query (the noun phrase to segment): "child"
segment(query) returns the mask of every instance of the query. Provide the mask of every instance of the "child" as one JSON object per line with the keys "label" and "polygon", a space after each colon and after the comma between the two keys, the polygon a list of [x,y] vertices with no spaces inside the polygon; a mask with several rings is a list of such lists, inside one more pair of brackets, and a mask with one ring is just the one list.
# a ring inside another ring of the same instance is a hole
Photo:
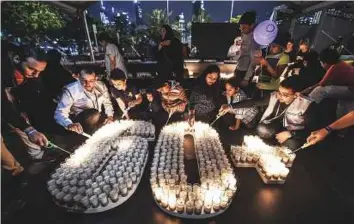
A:
{"label": "child", "polygon": [[246,100],[247,100],[247,96],[239,87],[239,80],[235,77],[233,77],[226,81],[225,86],[226,91],[225,94],[225,102],[227,103],[222,105],[219,111],[219,115],[221,113],[229,113],[234,115],[236,120],[235,124],[229,127],[229,131],[230,130],[234,131],[239,129],[241,122],[245,124],[246,126],[251,127],[254,120],[259,111],[258,111],[257,107],[232,109],[233,104]]}
{"label": "child", "polygon": [[113,86],[110,89],[112,97],[116,99],[119,107],[122,112],[124,117],[128,119],[140,119],[140,109],[139,107],[143,101],[142,95],[140,93],[135,87],[127,84],[126,76],[124,72],[118,68],[111,71],[110,81]]}

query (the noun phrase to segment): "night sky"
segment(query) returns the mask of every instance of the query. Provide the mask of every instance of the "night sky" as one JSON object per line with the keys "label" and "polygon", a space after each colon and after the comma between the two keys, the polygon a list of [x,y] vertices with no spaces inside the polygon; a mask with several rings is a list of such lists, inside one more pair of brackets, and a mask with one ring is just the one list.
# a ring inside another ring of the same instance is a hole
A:
{"label": "night sky", "polygon": [[[256,11],[260,21],[264,20],[269,17],[272,11],[274,6],[281,4],[280,2],[274,1],[234,1],[234,11],[233,15],[235,16],[242,13],[247,10],[251,10],[251,9]],[[204,5],[207,12],[212,18],[212,22],[224,22],[229,20],[231,7],[231,1],[204,1]],[[192,11],[193,7],[191,1],[169,1],[169,5],[170,11],[174,11],[171,17],[173,19],[183,11],[187,22],[191,20],[192,16]],[[117,10],[127,11],[134,22],[135,18],[135,13],[133,1],[104,1],[104,6],[111,11],[112,6]],[[143,14],[150,13],[154,9],[166,9],[166,1],[142,1],[141,4],[143,10]],[[89,8],[89,12],[95,16],[99,18],[100,0]]]}

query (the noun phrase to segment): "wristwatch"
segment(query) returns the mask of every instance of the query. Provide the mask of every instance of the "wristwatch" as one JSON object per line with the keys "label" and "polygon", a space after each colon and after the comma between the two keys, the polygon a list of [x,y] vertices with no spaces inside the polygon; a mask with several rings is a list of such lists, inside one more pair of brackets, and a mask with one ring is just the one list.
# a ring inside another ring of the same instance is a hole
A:
{"label": "wristwatch", "polygon": [[329,126],[326,126],[325,129],[328,133],[329,135],[333,130],[334,129]]}

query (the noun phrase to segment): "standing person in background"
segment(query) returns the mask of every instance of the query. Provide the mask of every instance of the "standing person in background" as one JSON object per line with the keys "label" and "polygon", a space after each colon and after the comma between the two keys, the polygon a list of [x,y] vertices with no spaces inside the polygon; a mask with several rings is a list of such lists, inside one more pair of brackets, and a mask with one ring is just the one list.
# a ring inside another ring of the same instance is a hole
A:
{"label": "standing person in background", "polygon": [[240,56],[241,51],[241,47],[242,39],[240,36],[234,39],[234,44],[230,46],[229,51],[228,49],[227,57],[231,60],[238,60]]}
{"label": "standing person in background", "polygon": [[[159,80],[163,81],[175,79],[181,83],[183,76],[184,71],[183,62],[183,47],[181,42],[174,35],[172,28],[168,25],[163,25],[160,30],[161,38],[158,47],[157,58],[158,64],[158,68]],[[172,76],[175,74],[175,77]]]}
{"label": "standing person in background", "polygon": [[249,11],[244,13],[241,17],[239,22],[240,26],[242,43],[241,41],[241,50],[240,55],[237,66],[235,71],[235,75],[238,79],[242,81],[241,86],[247,86],[251,77],[253,73],[254,68],[254,64],[252,63],[252,59],[256,51],[260,49],[258,44],[254,41],[253,32],[255,27],[256,19],[256,13],[253,11]]}
{"label": "standing person in background", "polygon": [[111,42],[109,35],[106,33],[103,33],[99,34],[98,39],[99,43],[104,47],[105,51],[105,63],[107,74],[107,75],[106,79],[109,80],[110,75],[111,71],[117,68],[121,69],[125,73],[126,77],[128,77],[128,73],[126,67],[124,63],[124,59],[119,50],[117,46]]}
{"label": "standing person in background", "polygon": [[194,105],[196,116],[196,120],[200,120],[207,123],[211,121],[215,117],[217,110],[219,106],[220,82],[220,68],[216,65],[211,65],[206,68],[202,75],[198,77],[196,84],[192,91],[190,98],[190,102]]}

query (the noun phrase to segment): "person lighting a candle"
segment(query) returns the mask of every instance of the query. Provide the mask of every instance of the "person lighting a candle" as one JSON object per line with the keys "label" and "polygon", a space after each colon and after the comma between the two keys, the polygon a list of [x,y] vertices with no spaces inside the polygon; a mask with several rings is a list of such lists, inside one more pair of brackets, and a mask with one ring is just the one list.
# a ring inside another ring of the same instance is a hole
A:
{"label": "person lighting a candle", "polygon": [[[55,111],[54,118],[58,124],[71,131],[81,134],[84,132],[91,134],[101,126],[101,125],[113,122],[113,118],[114,112],[107,88],[103,82],[97,80],[97,77],[94,71],[89,69],[82,69],[80,73],[79,80],[64,87],[61,99]],[[104,114],[102,109],[104,105]]]}
{"label": "person lighting a candle", "polygon": [[261,120],[256,129],[258,136],[264,139],[276,139],[278,143],[287,147],[292,150],[297,149],[303,145],[310,131],[315,129],[314,127],[318,120],[314,117],[316,106],[310,99],[300,94],[302,89],[302,85],[298,76],[292,76],[281,82],[278,90],[271,93],[269,99],[264,98],[259,100],[249,100],[238,103],[232,106],[234,109],[239,108],[244,108],[256,106],[263,106],[267,105],[267,108],[262,116]]}
{"label": "person lighting a candle", "polygon": [[220,99],[219,95],[221,85],[220,76],[220,68],[216,65],[209,65],[203,72],[201,76],[199,76],[193,89],[190,97],[190,101],[194,106],[195,110],[196,120],[205,122],[209,123],[214,118],[217,113],[217,109],[221,105],[218,103]]}
{"label": "person lighting a candle", "polygon": [[[232,105],[242,101],[247,100],[247,95],[240,88],[240,84],[239,80],[235,77],[234,77],[227,80],[225,84],[225,92],[224,103],[219,110],[219,113],[227,113],[234,116],[234,120],[233,118],[234,124],[228,128],[233,131],[238,130],[241,124],[244,123],[247,127],[251,127],[253,122],[254,125],[255,118],[259,111],[258,111],[257,107],[248,108],[244,108],[232,109]],[[227,119],[231,116],[224,116],[223,119],[224,122],[229,123]]]}
{"label": "person lighting a candle", "polygon": [[117,68],[111,71],[110,81],[112,85],[110,89],[111,94],[113,98],[117,101],[119,107],[124,115],[128,119],[136,119],[140,118],[140,106],[143,101],[142,96],[136,87],[127,82],[127,80],[124,71]]}
{"label": "person lighting a candle", "polygon": [[[177,83],[178,84],[171,84],[168,82],[158,82],[155,86],[158,92],[160,92],[162,105],[163,109],[166,111],[168,116],[171,116],[175,114],[174,119],[178,120],[182,117],[180,115],[184,112],[188,103],[188,100],[185,91],[182,86]],[[168,118],[164,119],[167,120]]]}
{"label": "person lighting a candle", "polygon": [[354,126],[354,110],[350,112],[337,120],[331,124],[321,129],[315,131],[311,133],[311,134],[307,139],[307,143],[310,143],[308,144],[313,145],[318,143],[321,141],[322,141],[333,131],[341,130],[348,127],[353,126]]}

